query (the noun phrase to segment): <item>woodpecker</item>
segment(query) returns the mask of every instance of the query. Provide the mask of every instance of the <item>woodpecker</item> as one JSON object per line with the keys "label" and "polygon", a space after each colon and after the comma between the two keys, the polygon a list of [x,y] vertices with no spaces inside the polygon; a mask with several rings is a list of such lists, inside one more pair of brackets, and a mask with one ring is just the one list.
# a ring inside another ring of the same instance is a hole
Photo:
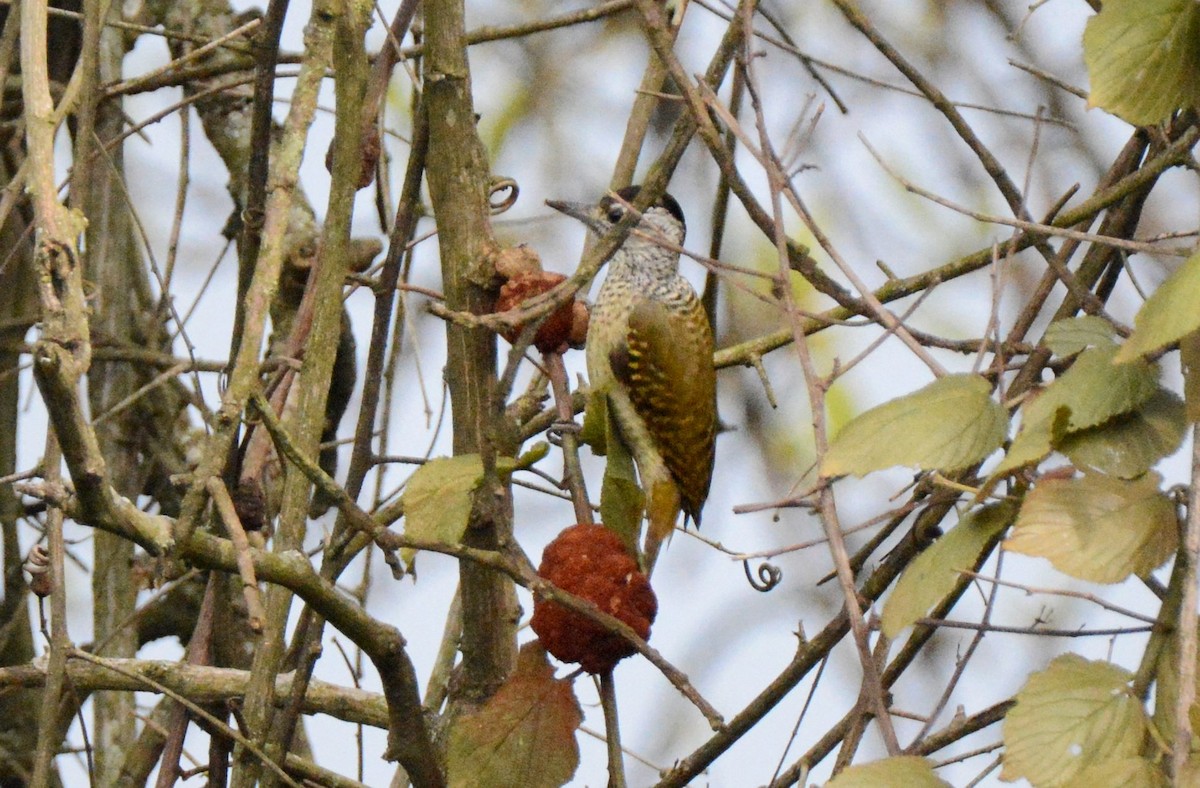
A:
{"label": "woodpecker", "polygon": [[[665,194],[641,214],[638,223],[608,262],[608,273],[592,309],[586,343],[586,357],[592,395],[606,398],[610,434],[623,442],[636,464],[649,522],[644,549],[646,569],[652,568],[660,546],[671,534],[680,511],[698,527],[711,482],[717,421],[713,333],[700,299],[688,281],[679,274],[679,251],[687,231],[683,214],[675,198]],[[593,234],[602,235],[625,217],[641,188],[633,185],[605,197],[596,205],[547,201],[549,206],[583,222]]]}

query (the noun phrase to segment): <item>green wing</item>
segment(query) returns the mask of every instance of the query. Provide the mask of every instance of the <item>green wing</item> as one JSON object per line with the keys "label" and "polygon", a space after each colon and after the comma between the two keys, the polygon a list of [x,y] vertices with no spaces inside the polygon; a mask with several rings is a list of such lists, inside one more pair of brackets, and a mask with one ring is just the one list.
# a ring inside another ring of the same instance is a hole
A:
{"label": "green wing", "polygon": [[687,301],[668,305],[647,298],[641,299],[630,314],[626,346],[612,353],[610,361],[615,377],[624,384],[634,408],[644,421],[658,451],[679,488],[683,512],[699,525],[702,507],[708,495],[713,469],[716,426],[716,390],[712,331],[699,300],[693,293]]}

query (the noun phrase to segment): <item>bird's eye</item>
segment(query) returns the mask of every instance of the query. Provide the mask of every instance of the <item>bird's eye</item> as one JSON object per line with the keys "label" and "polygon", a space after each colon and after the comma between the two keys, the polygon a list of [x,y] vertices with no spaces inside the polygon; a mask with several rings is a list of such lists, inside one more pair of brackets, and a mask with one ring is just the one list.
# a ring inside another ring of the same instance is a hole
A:
{"label": "bird's eye", "polygon": [[625,206],[615,203],[607,209],[607,219],[612,223],[617,223],[625,216]]}

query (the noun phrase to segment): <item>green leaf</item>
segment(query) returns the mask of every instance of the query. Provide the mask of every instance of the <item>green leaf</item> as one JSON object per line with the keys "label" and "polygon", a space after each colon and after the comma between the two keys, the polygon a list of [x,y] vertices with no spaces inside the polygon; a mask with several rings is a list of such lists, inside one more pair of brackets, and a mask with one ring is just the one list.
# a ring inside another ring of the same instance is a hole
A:
{"label": "green leaf", "polygon": [[582,714],[570,681],[555,679],[543,648],[534,640],[522,647],[515,671],[479,711],[458,718],[451,729],[447,751],[447,780],[451,788],[506,788],[517,785],[527,788],[557,788],[572,778],[580,760],[575,734],[582,720]]}
{"label": "green leaf", "polygon": [[1170,391],[1160,388],[1157,393],[1135,411],[1118,417],[1109,423],[1068,435],[1063,439],[1058,447],[1077,467],[1096,471],[1126,479],[1133,479],[1143,474],[1162,458],[1171,454],[1181,445],[1186,428],[1185,409],[1182,401]]}
{"label": "green leaf", "polygon": [[1020,432],[1012,442],[1003,459],[991,475],[993,479],[1004,476],[1014,470],[1040,461],[1053,450],[1054,446],[1066,433],[1066,427],[1070,414],[1069,408],[1061,406],[1048,417],[1045,413],[1024,414]]}
{"label": "green leaf", "polygon": [[852,474],[861,476],[873,471],[900,465],[951,471],[964,468],[985,458],[1001,444],[1007,432],[1008,420],[1006,410],[991,398],[991,386],[982,376],[963,374],[943,377],[913,393],[885,403],[858,416],[839,432],[822,461],[821,472],[825,477]]}
{"label": "green leaf", "polygon": [[926,759],[915,756],[896,756],[879,761],[849,767],[825,784],[825,788],[942,788],[951,784],[935,776],[931,763]]}
{"label": "green leaf", "polygon": [[[1135,330],[1115,359],[1117,363],[1123,363],[1157,350],[1184,337],[1200,328],[1200,311],[1194,307],[1200,300],[1200,251],[1193,254],[1172,273],[1144,302],[1135,317]],[[1192,3],[1199,10],[1200,5]]]}
{"label": "green leaf", "polygon": [[601,491],[600,510],[601,522],[620,537],[631,555],[640,557],[638,542],[646,497],[638,483],[632,455],[610,420],[608,425],[606,441],[608,451]]}
{"label": "green leaf", "polygon": [[1043,392],[1023,405],[1021,430],[993,475],[1001,476],[1015,469],[1042,459],[1070,433],[1096,426],[1138,407],[1158,390],[1156,367],[1144,361],[1113,366],[1113,358],[1120,348],[1111,345],[1084,350],[1065,373],[1046,387]]}
{"label": "green leaf", "polygon": [[[1127,758],[1106,760],[1088,767],[1067,783],[1064,788],[1104,788],[1109,785],[1115,788],[1169,788],[1170,782],[1160,768],[1144,758],[1131,757]],[[1195,784],[1181,781],[1182,785]]]}
{"label": "green leaf", "polygon": [[1120,348],[1110,346],[1091,349],[1080,354],[1069,370],[1048,386],[1042,394],[1025,407],[1025,412],[1031,421],[1051,420],[1060,407],[1067,407],[1070,414],[1064,430],[1069,433],[1095,426],[1136,408],[1150,398],[1158,389],[1157,381],[1158,373],[1154,366],[1143,361],[1114,366],[1113,359]]}
{"label": "green leaf", "polygon": [[1064,358],[1078,353],[1089,347],[1109,346],[1115,344],[1113,326],[1102,317],[1090,315],[1057,320],[1048,327],[1041,342],[1057,357]]}
{"label": "green leaf", "polygon": [[1029,555],[1047,558],[1058,570],[1078,578],[1100,583],[1115,583],[1134,575],[1144,575],[1164,563],[1175,551],[1177,540],[1175,505],[1158,488],[1161,478],[1152,472],[1137,480],[1127,481],[1091,473],[1077,479],[1044,479],[1026,496],[1012,532],[1004,544],[1007,549]]}
{"label": "green leaf", "polygon": [[605,456],[607,452],[607,397],[593,393],[589,398],[585,410],[584,421],[579,438],[581,442],[589,446],[594,454],[598,456]]}
{"label": "green leaf", "polygon": [[1089,105],[1101,107],[1134,125],[1149,125],[1164,120],[1175,110],[1200,105],[1200,6],[1193,0],[1104,0],[1102,11],[1088,21],[1083,38],[1084,57],[1091,83]]}
{"label": "green leaf", "polygon": [[[412,474],[401,496],[405,514],[405,534],[411,537],[451,544],[459,543],[467,527],[472,505],[472,497],[483,478],[482,460],[477,453],[445,458],[438,458],[428,461]],[[417,550],[403,549],[400,556],[410,570]]]}
{"label": "green leaf", "polygon": [[1129,691],[1130,673],[1108,662],[1091,662],[1073,653],[1058,656],[1044,671],[1033,674],[1016,696],[1016,705],[1007,713],[1003,726],[1005,749],[1001,780],[1012,781],[1022,778],[1037,786],[1062,787],[1086,769],[1101,763],[1111,763],[1138,755],[1146,723],[1141,704]]}
{"label": "green leaf", "polygon": [[1012,522],[1016,514],[1016,506],[1008,501],[979,508],[964,516],[957,525],[918,556],[905,570],[885,604],[882,615],[882,627],[884,634],[893,639],[905,628],[924,616],[951,591],[961,576],[958,570],[973,569],[988,544]]}
{"label": "green leaf", "polygon": [[547,441],[538,441],[532,445],[529,449],[516,459],[513,465],[513,470],[527,470],[549,455],[550,445]]}

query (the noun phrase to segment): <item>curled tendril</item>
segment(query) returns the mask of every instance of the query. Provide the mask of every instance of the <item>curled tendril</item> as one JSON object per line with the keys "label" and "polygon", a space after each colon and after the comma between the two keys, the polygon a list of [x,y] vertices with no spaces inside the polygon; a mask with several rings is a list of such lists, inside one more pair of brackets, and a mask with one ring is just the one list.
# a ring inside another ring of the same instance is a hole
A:
{"label": "curled tendril", "polygon": [[565,432],[577,435],[582,431],[582,426],[573,420],[559,420],[552,423],[547,430],[547,438],[552,445],[558,446],[562,445],[562,436]]}
{"label": "curled tendril", "polygon": [[757,591],[765,593],[775,588],[782,581],[783,571],[777,566],[764,561],[752,574],[749,558],[743,561],[745,575],[750,585]]}
{"label": "curled tendril", "polygon": [[515,179],[507,177],[495,177],[490,184],[488,198],[489,209],[492,215],[499,215],[510,209],[515,203],[519,195],[519,187]]}
{"label": "curled tendril", "polygon": [[50,555],[48,549],[41,545],[35,545],[30,551],[21,568],[30,576],[29,584],[30,590],[40,597],[47,597],[53,590],[53,580],[50,573]]}
{"label": "curled tendril", "polygon": [[42,545],[39,544],[32,547],[27,556],[26,561],[23,565],[23,569],[31,575],[45,573],[49,571],[50,557],[48,549]]}

